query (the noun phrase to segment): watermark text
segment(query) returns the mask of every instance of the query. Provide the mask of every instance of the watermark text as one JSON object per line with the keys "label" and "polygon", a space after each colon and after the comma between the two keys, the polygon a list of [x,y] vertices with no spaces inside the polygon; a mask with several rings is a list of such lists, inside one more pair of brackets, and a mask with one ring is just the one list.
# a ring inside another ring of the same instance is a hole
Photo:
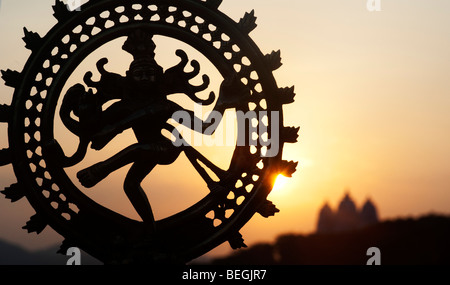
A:
{"label": "watermark text", "polygon": [[367,2],[366,6],[368,11],[373,12],[377,12],[381,11],[381,0],[367,0]]}
{"label": "watermark text", "polygon": [[68,10],[72,12],[73,11],[81,11],[81,4],[82,6],[81,0],[67,0],[67,4],[66,5]]}
{"label": "watermark text", "polygon": [[[246,112],[240,111],[236,111],[237,126],[232,116],[223,116],[220,112],[214,111],[209,112],[204,120],[201,107],[194,107],[194,118],[191,113],[182,110],[174,113],[172,118],[176,123],[186,126],[189,130],[180,130],[176,129],[171,135],[175,138],[174,145],[178,147],[183,146],[246,146],[261,147],[261,157],[272,157],[277,156],[280,148],[280,115],[278,111],[258,111],[250,111]],[[195,131],[192,134],[191,130]]]}
{"label": "watermark text", "polygon": [[67,260],[66,265],[81,265],[81,253],[79,248],[75,247],[72,247],[68,249],[66,255],[69,256],[71,257]]}
{"label": "watermark text", "polygon": [[367,250],[367,256],[371,256],[371,258],[369,258],[366,264],[367,265],[381,265],[381,252],[379,248],[375,247],[372,247]]}

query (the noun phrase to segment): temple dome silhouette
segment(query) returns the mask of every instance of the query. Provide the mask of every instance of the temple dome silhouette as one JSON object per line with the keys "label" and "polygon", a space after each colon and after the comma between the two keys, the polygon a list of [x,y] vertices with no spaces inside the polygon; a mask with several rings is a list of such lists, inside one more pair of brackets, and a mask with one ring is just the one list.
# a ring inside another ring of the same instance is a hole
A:
{"label": "temple dome silhouette", "polygon": [[338,209],[338,213],[340,213],[353,214],[357,212],[356,206],[352,198],[351,198],[349,193],[347,192],[344,197],[342,201],[340,203]]}
{"label": "temple dome silhouette", "polygon": [[372,224],[378,222],[378,215],[376,207],[370,199],[368,199],[363,206],[360,214],[361,216],[361,221],[366,225]]}
{"label": "temple dome silhouette", "polygon": [[319,217],[317,225],[317,233],[330,233],[348,231],[353,230],[379,222],[377,209],[373,202],[369,199],[364,203],[361,209],[358,209],[348,191],[346,193],[335,212],[326,202],[319,212]]}
{"label": "temple dome silhouette", "polygon": [[329,206],[327,202],[322,208],[320,211],[319,215],[318,230],[320,232],[330,232],[330,229],[332,229],[334,224],[334,214],[330,206]]}

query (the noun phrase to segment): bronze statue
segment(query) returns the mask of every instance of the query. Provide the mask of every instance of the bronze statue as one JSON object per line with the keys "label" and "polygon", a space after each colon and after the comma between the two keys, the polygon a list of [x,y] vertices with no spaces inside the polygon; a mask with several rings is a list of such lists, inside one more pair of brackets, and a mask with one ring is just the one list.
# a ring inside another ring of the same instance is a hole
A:
{"label": "bronze statue", "polygon": [[[188,61],[186,53],[181,50],[177,50],[177,54],[181,59],[180,63],[164,72],[162,67],[157,64],[154,58],[156,46],[152,39],[152,35],[141,30],[135,30],[129,37],[122,48],[132,54],[134,58],[125,78],[117,74],[108,73],[104,68],[108,59],[102,58],[97,65],[102,76],[99,82],[93,82],[89,78],[93,75],[89,72],[85,78],[87,85],[97,88],[98,92],[94,95],[90,89],[87,93],[83,86],[78,84],[69,89],[64,98],[60,114],[62,119],[66,126],[80,136],[87,135],[92,143],[91,147],[96,150],[100,150],[108,144],[115,136],[127,129],[132,128],[138,142],[128,147],[105,161],[100,162],[79,172],[77,176],[83,186],[91,188],[119,168],[132,163],[132,167],[125,178],[124,187],[125,192],[152,235],[155,231],[154,219],[150,204],[145,193],[140,184],[143,180],[152,170],[156,165],[167,165],[173,163],[186,146],[176,147],[170,139],[162,135],[162,129],[167,129],[172,133],[174,127],[166,123],[176,111],[184,110],[189,113],[193,120],[200,120],[205,131],[210,124],[203,122],[192,112],[167,99],[167,96],[176,93],[184,93],[198,103],[207,105],[213,103],[215,97],[212,92],[207,100],[202,100],[196,97],[196,93],[205,90],[209,84],[209,78],[205,75],[203,79],[205,83],[201,86],[193,86],[188,81],[199,74],[199,65],[197,61],[190,63],[194,68],[193,72],[187,73],[183,70]],[[236,104],[245,97],[248,91],[243,84],[236,80],[230,80],[222,91],[235,91],[235,94],[223,94],[219,97],[235,98],[236,102],[227,101],[229,105]],[[102,112],[102,105],[114,99],[119,100]],[[69,116],[72,111],[79,115],[79,123]],[[227,105],[218,103],[217,107],[223,113]],[[187,151],[186,155],[192,155],[192,151]]]}

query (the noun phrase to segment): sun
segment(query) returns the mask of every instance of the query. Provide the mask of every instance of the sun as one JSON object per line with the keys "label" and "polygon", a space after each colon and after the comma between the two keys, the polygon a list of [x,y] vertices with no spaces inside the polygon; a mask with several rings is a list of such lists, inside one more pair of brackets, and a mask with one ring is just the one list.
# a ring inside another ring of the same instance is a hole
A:
{"label": "sun", "polygon": [[286,184],[289,180],[290,179],[280,174],[276,177],[275,182],[272,191],[278,191],[282,189]]}

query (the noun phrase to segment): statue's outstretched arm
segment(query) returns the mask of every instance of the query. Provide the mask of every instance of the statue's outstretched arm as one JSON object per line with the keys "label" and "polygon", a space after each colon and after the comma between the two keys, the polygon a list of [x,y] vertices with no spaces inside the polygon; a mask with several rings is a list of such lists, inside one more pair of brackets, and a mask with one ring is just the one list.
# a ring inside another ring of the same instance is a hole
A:
{"label": "statue's outstretched arm", "polygon": [[224,80],[221,85],[219,97],[213,110],[205,120],[198,118],[193,111],[183,109],[177,105],[181,111],[175,113],[173,117],[177,122],[193,130],[206,135],[210,135],[214,134],[219,124],[223,118],[224,114],[227,109],[241,109],[242,104],[248,104],[250,97],[250,90],[235,76],[233,76]]}
{"label": "statue's outstretched arm", "polygon": [[98,150],[103,148],[107,144],[116,136],[124,131],[133,127],[136,123],[138,121],[145,117],[152,116],[161,115],[165,115],[162,113],[166,113],[168,118],[170,116],[170,112],[175,112],[174,106],[168,103],[164,105],[151,105],[137,110],[120,120],[115,123],[110,124],[106,124],[98,133],[93,136],[91,148]]}

